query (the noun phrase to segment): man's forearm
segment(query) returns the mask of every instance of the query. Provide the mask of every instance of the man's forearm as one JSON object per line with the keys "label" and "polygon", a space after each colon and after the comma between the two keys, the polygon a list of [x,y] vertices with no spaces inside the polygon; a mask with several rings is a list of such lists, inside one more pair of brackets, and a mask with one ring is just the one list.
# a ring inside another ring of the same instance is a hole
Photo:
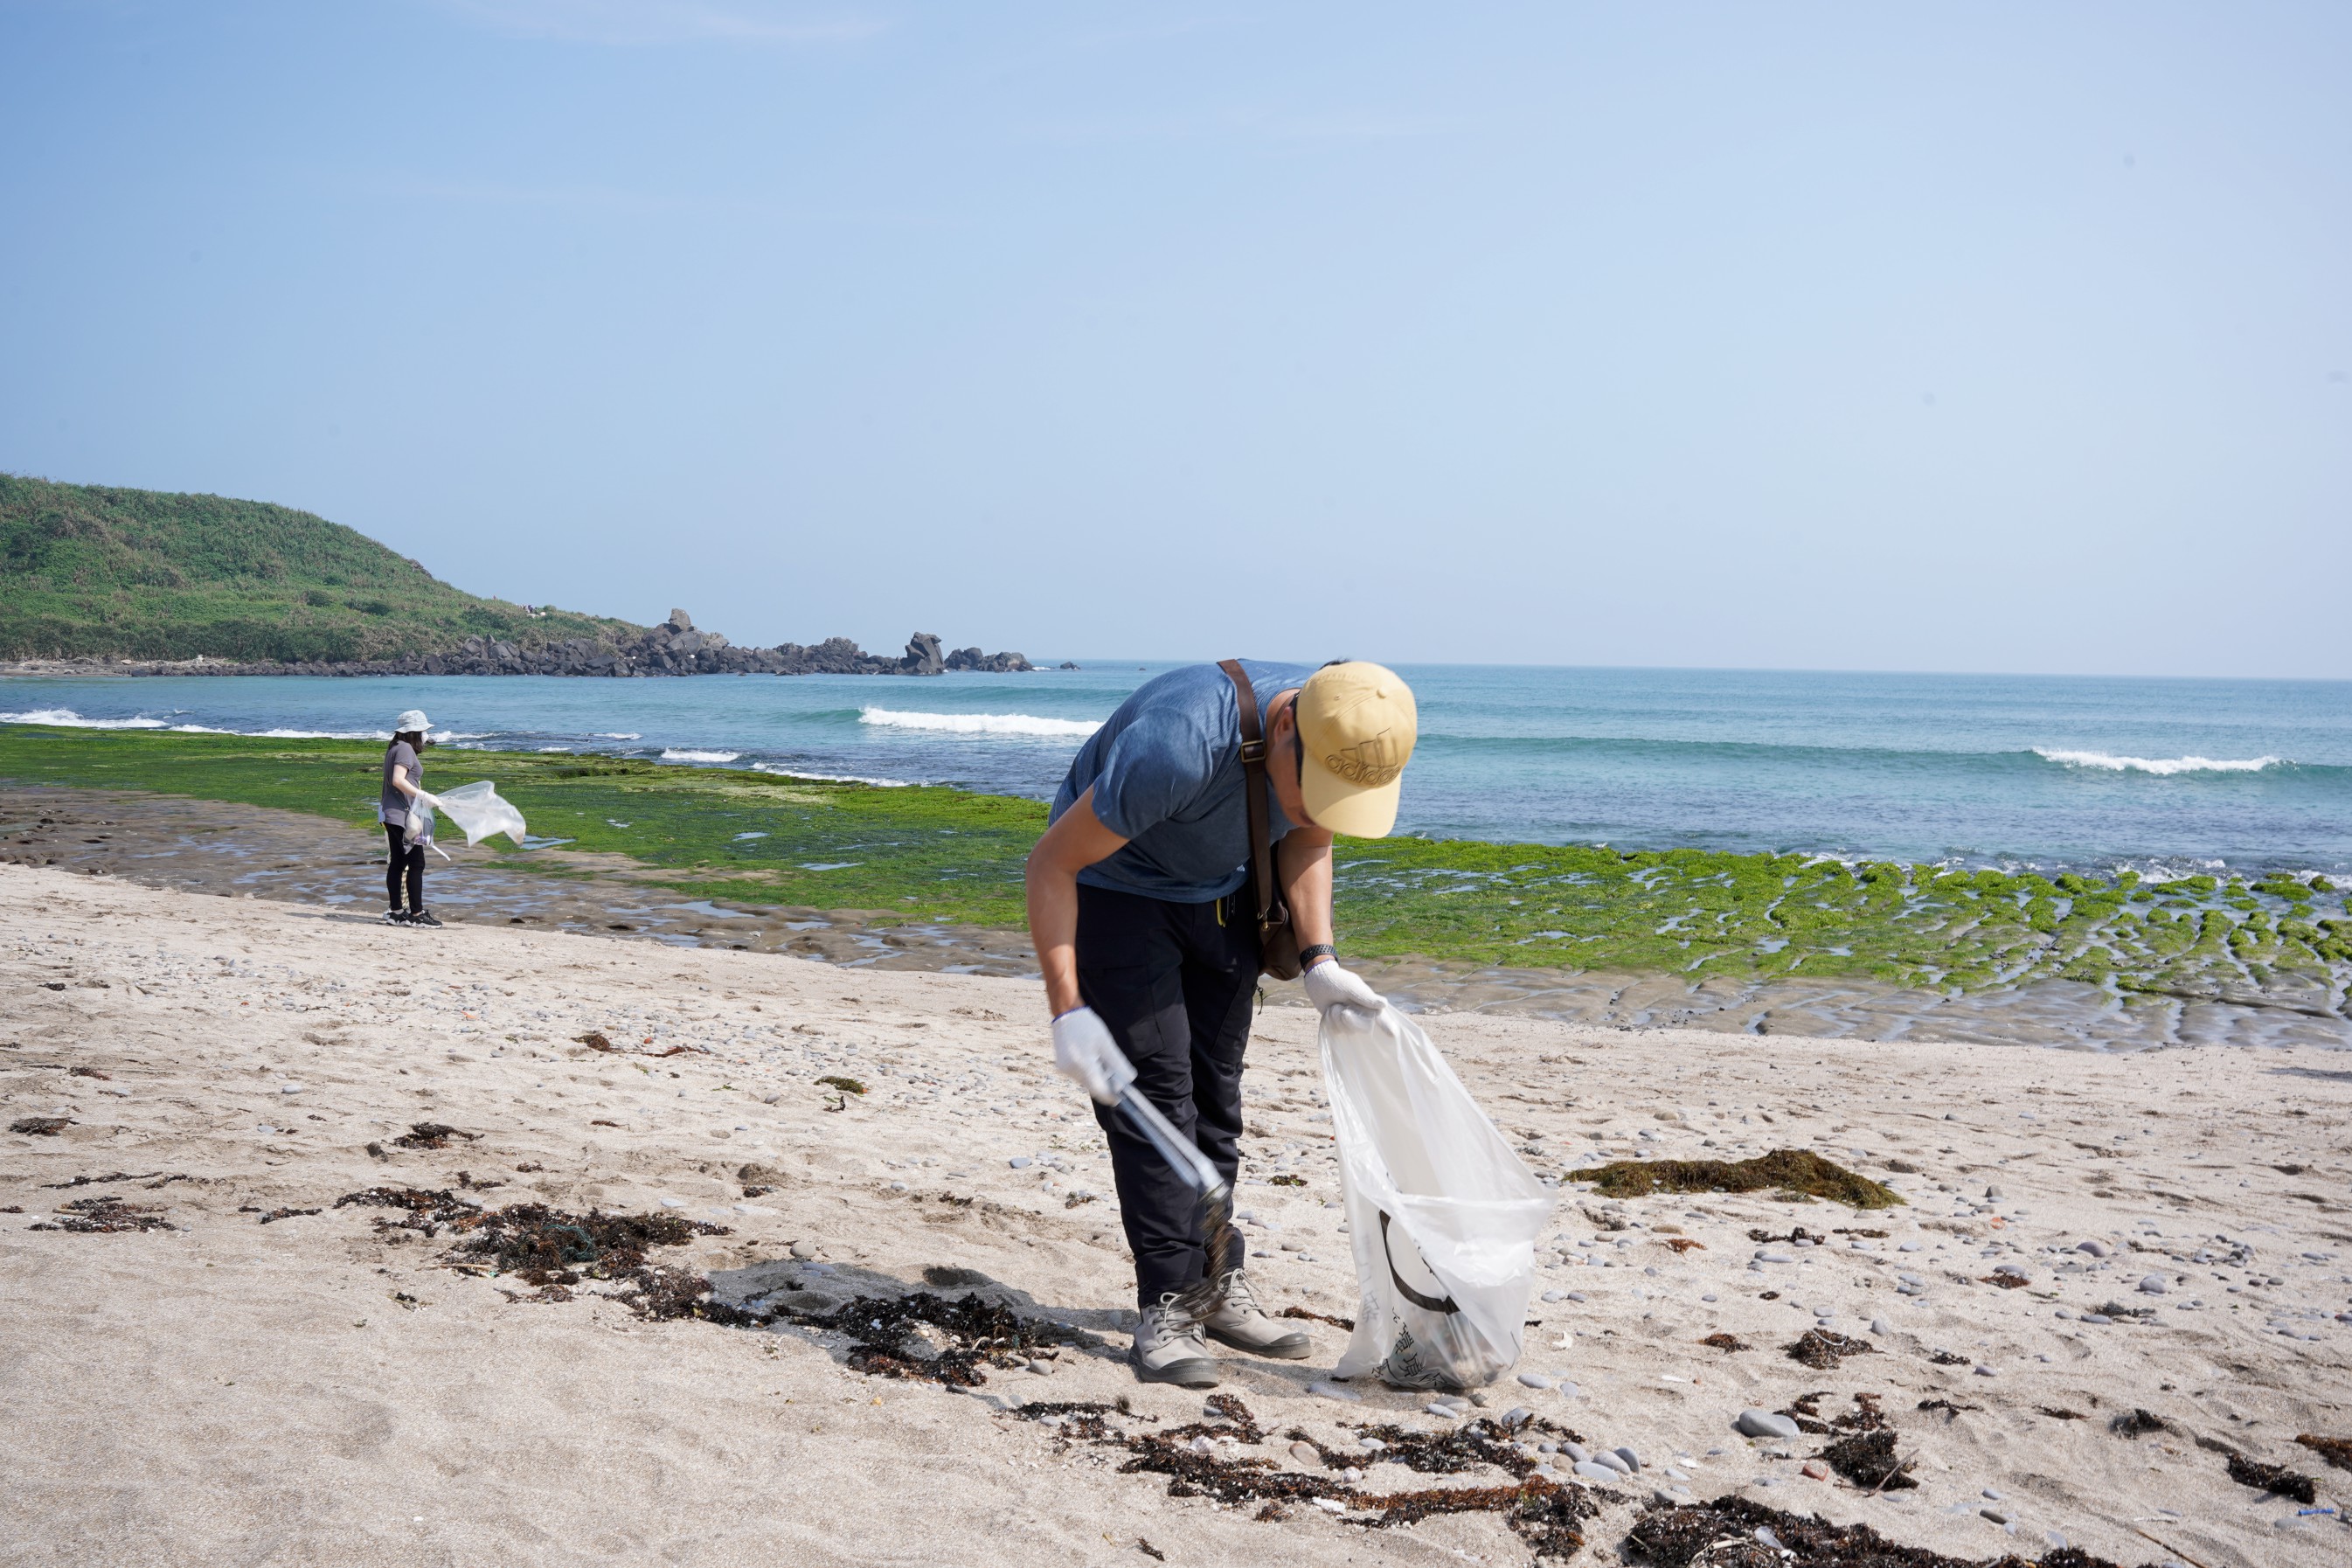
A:
{"label": "man's forearm", "polygon": [[1034,948],[1037,955],[1051,1015],[1056,1017],[1081,1005],[1075,955],[1077,891],[1075,874],[1033,864],[1028,868],[1026,884],[1028,918]]}
{"label": "man's forearm", "polygon": [[1079,900],[1077,872],[1113,854],[1128,841],[1104,826],[1093,813],[1091,787],[1054,823],[1032,850],[1025,865],[1026,899],[1033,945],[1037,954],[1051,1014],[1056,1017],[1083,1005],[1077,977],[1075,947]]}
{"label": "man's forearm", "polygon": [[1301,948],[1334,942],[1333,887],[1329,841],[1327,837],[1318,841],[1297,830],[1277,844],[1277,873],[1283,883],[1294,933]]}

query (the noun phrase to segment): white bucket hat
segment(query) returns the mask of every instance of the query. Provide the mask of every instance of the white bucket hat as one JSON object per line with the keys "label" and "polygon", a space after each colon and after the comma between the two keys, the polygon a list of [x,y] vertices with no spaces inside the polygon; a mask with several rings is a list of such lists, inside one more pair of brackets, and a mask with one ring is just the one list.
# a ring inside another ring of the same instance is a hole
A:
{"label": "white bucket hat", "polygon": [[402,712],[394,721],[394,728],[395,733],[425,731],[430,728],[429,721],[423,710],[412,709]]}

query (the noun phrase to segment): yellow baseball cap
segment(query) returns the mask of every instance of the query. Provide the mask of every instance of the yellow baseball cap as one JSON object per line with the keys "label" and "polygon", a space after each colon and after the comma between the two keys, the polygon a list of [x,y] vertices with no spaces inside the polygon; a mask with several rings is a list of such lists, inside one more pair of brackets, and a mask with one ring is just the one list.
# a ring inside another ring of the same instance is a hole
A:
{"label": "yellow baseball cap", "polygon": [[1417,709],[1410,687],[1391,670],[1370,662],[1347,661],[1328,665],[1315,672],[1299,693],[1295,709],[1304,752],[1301,783],[1305,807],[1316,824],[1355,837],[1381,837],[1392,829],[1398,808],[1402,773],[1417,739]]}

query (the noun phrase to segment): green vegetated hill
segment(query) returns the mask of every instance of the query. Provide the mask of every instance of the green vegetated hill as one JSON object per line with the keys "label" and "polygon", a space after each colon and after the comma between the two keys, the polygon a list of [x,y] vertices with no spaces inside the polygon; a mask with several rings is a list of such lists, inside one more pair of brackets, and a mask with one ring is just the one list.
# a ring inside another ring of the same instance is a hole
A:
{"label": "green vegetated hill", "polygon": [[0,473],[0,657],[328,661],[408,658],[449,649],[472,634],[527,646],[574,638],[631,637],[641,629],[618,620],[556,611],[533,616],[516,604],[476,596],[438,581],[416,563],[345,526],[281,506],[212,496],[73,485]]}

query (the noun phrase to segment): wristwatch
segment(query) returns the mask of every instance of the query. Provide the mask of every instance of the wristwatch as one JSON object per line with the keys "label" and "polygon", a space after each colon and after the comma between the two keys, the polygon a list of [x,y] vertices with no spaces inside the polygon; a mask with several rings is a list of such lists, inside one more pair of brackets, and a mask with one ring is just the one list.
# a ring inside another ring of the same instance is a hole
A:
{"label": "wristwatch", "polygon": [[1336,948],[1330,944],[1321,943],[1308,946],[1300,950],[1299,955],[1302,970],[1310,966],[1318,957],[1328,957],[1336,961]]}

